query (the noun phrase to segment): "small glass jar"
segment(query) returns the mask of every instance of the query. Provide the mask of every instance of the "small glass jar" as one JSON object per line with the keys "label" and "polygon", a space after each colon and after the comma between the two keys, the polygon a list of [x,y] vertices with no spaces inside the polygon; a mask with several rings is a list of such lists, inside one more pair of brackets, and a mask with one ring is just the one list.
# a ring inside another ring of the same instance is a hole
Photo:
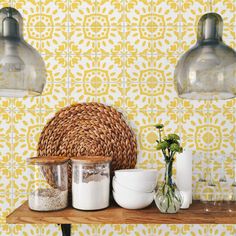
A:
{"label": "small glass jar", "polygon": [[48,156],[50,157],[36,157],[28,159],[29,169],[31,172],[30,178],[34,181],[31,181],[29,185],[28,204],[30,209],[37,211],[52,211],[64,209],[68,206],[68,162],[69,158],[65,157],[55,157]]}
{"label": "small glass jar", "polygon": [[103,209],[109,206],[110,182],[110,163],[112,159],[110,157],[96,156],[84,156],[80,157],[72,158],[72,206],[77,209],[84,210],[96,210]]}

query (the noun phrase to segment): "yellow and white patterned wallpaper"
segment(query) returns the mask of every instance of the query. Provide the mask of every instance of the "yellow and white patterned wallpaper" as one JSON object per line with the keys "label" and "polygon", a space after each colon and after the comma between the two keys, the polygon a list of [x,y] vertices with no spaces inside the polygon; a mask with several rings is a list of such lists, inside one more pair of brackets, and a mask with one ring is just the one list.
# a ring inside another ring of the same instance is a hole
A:
{"label": "yellow and white patterned wallpaper", "polygon": [[[0,235],[30,235],[55,236],[60,235],[58,225],[5,225],[5,217],[25,200],[27,195],[27,184],[30,180],[27,175],[26,158],[36,155],[36,147],[40,132],[47,121],[58,110],[74,102],[97,101],[114,106],[122,110],[137,133],[139,146],[138,166],[146,168],[157,168],[162,176],[163,164],[162,158],[156,152],[154,146],[156,135],[152,125],[158,122],[163,122],[167,127],[167,131],[180,133],[185,146],[196,151],[194,155],[194,197],[199,197],[200,189],[197,189],[196,182],[202,167],[206,168],[209,157],[204,160],[198,157],[205,153],[207,157],[212,155],[214,162],[214,177],[219,179],[220,159],[225,153],[226,178],[231,182],[233,178],[233,160],[236,150],[236,100],[220,101],[192,101],[182,100],[178,98],[173,85],[173,73],[175,65],[180,55],[195,43],[196,26],[199,18],[204,12],[215,11],[221,14],[224,20],[224,40],[235,49],[236,31],[236,0],[166,0],[162,1],[158,0],[51,0],[0,0],[0,7],[7,6],[13,6],[21,12],[24,18],[24,35],[26,40],[41,52],[46,63],[47,71],[47,83],[43,96],[36,98],[14,99],[0,98],[0,231]],[[121,235],[159,235],[236,235],[236,225],[186,225],[73,225],[74,235],[102,235],[106,236]]]}

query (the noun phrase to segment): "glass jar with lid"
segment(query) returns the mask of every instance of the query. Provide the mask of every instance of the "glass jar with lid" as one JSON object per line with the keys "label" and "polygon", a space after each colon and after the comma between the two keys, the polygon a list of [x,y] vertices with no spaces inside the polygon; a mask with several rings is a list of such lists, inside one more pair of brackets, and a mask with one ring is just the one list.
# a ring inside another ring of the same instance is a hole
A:
{"label": "glass jar with lid", "polygon": [[72,162],[72,206],[77,209],[84,210],[96,210],[103,209],[109,206],[110,182],[110,163],[113,158],[101,156],[83,156],[81,157],[71,158]]}
{"label": "glass jar with lid", "polygon": [[28,204],[30,209],[37,211],[52,211],[64,209],[68,206],[68,162],[69,158],[65,157],[53,156],[47,157],[34,157],[28,159],[29,171],[31,172],[30,177],[32,180],[29,185]]}

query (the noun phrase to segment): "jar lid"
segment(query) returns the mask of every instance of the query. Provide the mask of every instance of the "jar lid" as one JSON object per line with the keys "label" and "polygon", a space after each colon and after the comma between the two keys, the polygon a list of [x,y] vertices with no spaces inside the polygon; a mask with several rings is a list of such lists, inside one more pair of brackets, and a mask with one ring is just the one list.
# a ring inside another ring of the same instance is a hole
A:
{"label": "jar lid", "polygon": [[76,157],[72,157],[71,159],[73,162],[91,164],[108,163],[112,161],[112,158],[111,157],[101,156],[80,156]]}
{"label": "jar lid", "polygon": [[67,162],[70,158],[69,157],[57,156],[44,156],[42,157],[36,157],[28,158],[27,161],[29,164],[59,164]]}

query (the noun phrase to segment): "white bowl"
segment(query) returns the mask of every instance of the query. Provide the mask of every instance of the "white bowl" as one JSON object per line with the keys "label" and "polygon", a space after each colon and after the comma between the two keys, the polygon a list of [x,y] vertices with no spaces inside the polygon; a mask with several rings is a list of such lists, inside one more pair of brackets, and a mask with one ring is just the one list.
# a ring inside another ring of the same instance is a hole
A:
{"label": "white bowl", "polygon": [[129,209],[141,209],[146,207],[150,205],[152,202],[154,198],[154,194],[153,192],[153,196],[149,194],[145,195],[139,193],[128,195],[130,196],[123,195],[114,191],[113,190],[113,195],[114,199],[118,205],[124,208]]}
{"label": "white bowl", "polygon": [[154,191],[150,192],[144,192],[132,190],[125,187],[118,183],[115,179],[114,177],[112,182],[113,190],[120,195],[126,196],[130,197],[128,196],[134,196],[138,195],[144,198],[145,198],[152,196],[153,198],[154,194]]}
{"label": "white bowl", "polygon": [[115,176],[113,178],[113,182],[115,181],[119,183],[122,186],[126,188],[134,191],[143,192],[153,192],[157,184],[156,181],[139,181],[132,180],[128,178],[127,180],[122,182],[122,181]]}
{"label": "white bowl", "polygon": [[117,176],[117,181],[121,182],[119,183],[124,183],[127,181],[133,181],[137,183],[142,182],[140,181],[149,182],[156,182],[157,180],[157,170],[153,169],[125,169],[123,170],[116,170],[115,173],[116,178]]}

